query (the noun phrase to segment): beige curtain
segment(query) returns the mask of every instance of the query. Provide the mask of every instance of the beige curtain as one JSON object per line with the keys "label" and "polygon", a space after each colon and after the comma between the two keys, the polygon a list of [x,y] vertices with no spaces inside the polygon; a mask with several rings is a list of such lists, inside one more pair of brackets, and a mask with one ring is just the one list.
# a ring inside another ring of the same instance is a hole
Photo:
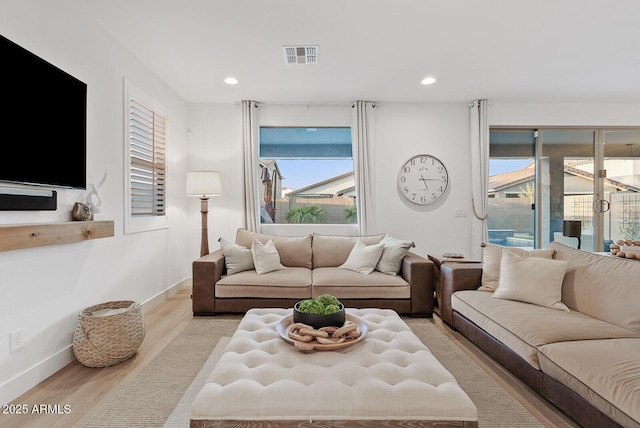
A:
{"label": "beige curtain", "polygon": [[375,103],[364,101],[355,101],[352,105],[352,137],[356,190],[356,200],[358,208],[357,216],[358,218],[359,234],[364,235],[375,233],[375,229],[374,210],[372,198],[373,192],[372,188],[373,182],[373,167],[370,154],[373,138],[372,134]]}
{"label": "beige curtain", "polygon": [[488,241],[487,219],[488,189],[489,141],[488,110],[488,100],[483,99],[479,100],[475,100],[469,105],[470,115],[470,130],[472,189],[472,205],[473,213],[471,258],[481,260],[482,256],[482,249]]}
{"label": "beige curtain", "polygon": [[242,105],[243,134],[244,160],[245,220],[245,226],[247,230],[254,232],[259,232],[259,210],[258,191],[260,182],[258,156],[259,158],[259,114],[257,101],[243,100]]}

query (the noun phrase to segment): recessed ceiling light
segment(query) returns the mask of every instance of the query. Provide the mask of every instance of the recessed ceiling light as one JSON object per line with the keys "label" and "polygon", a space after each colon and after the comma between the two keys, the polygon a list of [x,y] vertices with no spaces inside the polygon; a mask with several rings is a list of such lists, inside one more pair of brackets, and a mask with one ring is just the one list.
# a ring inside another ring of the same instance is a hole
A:
{"label": "recessed ceiling light", "polygon": [[238,80],[236,78],[232,77],[228,77],[224,79],[225,84],[234,85],[238,84]]}
{"label": "recessed ceiling light", "polygon": [[432,77],[426,77],[420,82],[424,85],[430,85],[436,82],[436,79]]}

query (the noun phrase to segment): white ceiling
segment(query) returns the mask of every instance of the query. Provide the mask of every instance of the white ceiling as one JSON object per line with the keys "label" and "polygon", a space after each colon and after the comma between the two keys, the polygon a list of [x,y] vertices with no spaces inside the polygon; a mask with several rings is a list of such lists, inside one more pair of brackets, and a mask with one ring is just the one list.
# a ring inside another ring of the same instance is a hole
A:
{"label": "white ceiling", "polygon": [[[495,102],[566,103],[640,103],[640,0],[315,0],[76,0],[77,5],[125,46],[188,102],[237,102],[244,99],[278,103],[323,103],[346,102],[358,99],[388,102],[466,102],[478,98],[487,98]],[[285,65],[282,45],[319,45],[319,65]],[[426,76],[437,77],[437,83],[425,87],[419,83]],[[237,77],[239,84],[231,87],[222,82],[227,75]]]}

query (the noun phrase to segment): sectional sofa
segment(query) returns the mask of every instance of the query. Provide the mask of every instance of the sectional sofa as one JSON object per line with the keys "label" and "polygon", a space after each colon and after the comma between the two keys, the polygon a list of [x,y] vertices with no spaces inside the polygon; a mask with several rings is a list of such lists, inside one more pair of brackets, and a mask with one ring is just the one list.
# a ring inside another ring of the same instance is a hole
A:
{"label": "sectional sofa", "polygon": [[347,306],[355,308],[374,307],[392,309],[401,314],[416,316],[431,316],[434,308],[434,266],[431,261],[412,252],[413,242],[400,240],[384,234],[368,236],[342,236],[315,234],[303,236],[285,236],[260,234],[238,228],[234,242],[221,238],[221,248],[193,262],[193,288],[192,303],[194,315],[208,315],[227,312],[244,312],[252,308],[277,307],[290,308],[298,301],[329,293],[337,297]]}
{"label": "sectional sofa", "polygon": [[581,251],[553,242],[548,249],[535,251],[515,250],[492,245],[485,248],[482,265],[442,264],[441,271],[440,309],[442,318],[533,389],[585,427],[640,427],[640,261]]}

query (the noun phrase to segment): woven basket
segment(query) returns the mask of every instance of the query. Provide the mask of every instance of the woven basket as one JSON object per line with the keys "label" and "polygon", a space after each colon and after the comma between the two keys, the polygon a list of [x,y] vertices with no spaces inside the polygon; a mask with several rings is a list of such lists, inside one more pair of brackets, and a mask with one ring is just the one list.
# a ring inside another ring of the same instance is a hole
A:
{"label": "woven basket", "polygon": [[[144,323],[140,304],[130,301],[111,301],[84,309],[79,315],[73,339],[73,349],[76,357],[81,364],[88,367],[104,367],[114,365],[133,357],[144,338],[145,334]],[[106,309],[118,309],[131,307],[124,312],[110,315],[96,316],[91,315],[96,311]]]}

